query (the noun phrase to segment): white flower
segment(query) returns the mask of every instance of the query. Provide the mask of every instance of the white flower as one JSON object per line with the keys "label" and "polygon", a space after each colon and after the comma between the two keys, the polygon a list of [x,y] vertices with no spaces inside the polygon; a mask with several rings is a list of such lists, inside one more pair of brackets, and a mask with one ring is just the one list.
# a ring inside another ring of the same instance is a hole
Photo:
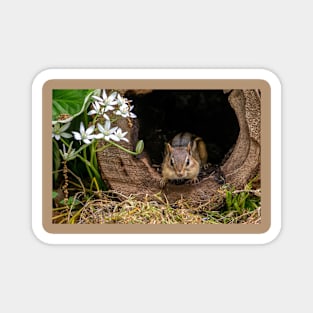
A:
{"label": "white flower", "polygon": [[94,130],[95,126],[96,125],[91,125],[86,131],[85,128],[82,122],[80,124],[80,132],[72,131],[73,134],[75,139],[81,141],[81,139],[84,143],[89,144],[90,144],[92,140],[93,140],[95,135],[92,134]]}
{"label": "white flower", "polygon": [[94,109],[90,111],[89,110],[88,115],[101,114],[102,110],[102,108],[100,106],[99,102],[95,101],[97,102],[92,103],[93,108]]}
{"label": "white flower", "polygon": [[119,95],[121,94],[118,94],[117,97],[117,102],[120,108],[120,106],[123,106],[128,104],[127,99],[128,98],[124,98]]}
{"label": "white flower", "polygon": [[72,147],[73,141],[69,144],[68,150],[67,152],[64,143],[63,146],[63,152],[60,148],[59,150],[61,155],[63,159],[63,160],[68,161],[73,160],[76,156],[75,149],[72,149]]}
{"label": "white flower", "polygon": [[134,113],[130,112],[133,108],[134,106],[129,107],[128,104],[124,104],[120,106],[119,105],[119,109],[113,113],[117,114],[115,115],[119,115],[125,118],[129,117],[131,118],[135,118],[137,117]]}
{"label": "white flower", "polygon": [[131,112],[134,107],[135,106],[130,106],[129,111],[129,117],[134,118],[138,117],[133,113]]}
{"label": "white flower", "polygon": [[106,120],[103,127],[100,123],[97,123],[97,126],[100,133],[95,135],[94,137],[97,139],[99,139],[103,138],[107,141],[111,140],[118,141],[119,141],[119,139],[115,134],[117,127],[115,127],[111,128],[111,124],[110,120]]}
{"label": "white flower", "polygon": [[104,113],[105,109],[106,108],[101,107],[99,103],[100,102],[94,101],[96,102],[92,103],[93,109],[87,113],[89,114],[87,115],[92,115],[96,114],[101,115],[107,120],[109,120],[109,116],[108,115]]}
{"label": "white flower", "polygon": [[118,138],[119,139],[115,141],[118,141],[123,140],[127,142],[130,141],[126,138],[125,137],[128,132],[122,132],[122,129],[120,128],[118,128],[115,133],[115,134]]}
{"label": "white flower", "polygon": [[52,139],[53,137],[57,140],[60,140],[61,137],[67,138],[71,138],[72,136],[71,134],[64,132],[69,128],[70,124],[71,123],[67,123],[61,126],[60,127],[60,123],[56,123],[55,125],[54,123],[52,134]]}
{"label": "white flower", "polygon": [[95,96],[91,96],[95,99],[96,99],[103,108],[104,111],[102,112],[108,112],[106,111],[114,110],[114,106],[117,104],[116,95],[117,97],[117,92],[112,92],[107,98],[107,95],[105,91],[105,89],[103,89],[102,93],[102,97]]}

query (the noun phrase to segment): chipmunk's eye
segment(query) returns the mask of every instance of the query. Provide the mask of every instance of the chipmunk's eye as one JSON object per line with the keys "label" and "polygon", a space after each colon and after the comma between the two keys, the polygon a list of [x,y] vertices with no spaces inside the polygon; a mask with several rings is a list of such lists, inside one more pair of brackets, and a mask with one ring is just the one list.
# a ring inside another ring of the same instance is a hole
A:
{"label": "chipmunk's eye", "polygon": [[174,164],[173,157],[172,159],[171,157],[170,164],[173,168]]}
{"label": "chipmunk's eye", "polygon": [[186,164],[188,167],[190,163],[190,159],[188,157],[186,160]]}

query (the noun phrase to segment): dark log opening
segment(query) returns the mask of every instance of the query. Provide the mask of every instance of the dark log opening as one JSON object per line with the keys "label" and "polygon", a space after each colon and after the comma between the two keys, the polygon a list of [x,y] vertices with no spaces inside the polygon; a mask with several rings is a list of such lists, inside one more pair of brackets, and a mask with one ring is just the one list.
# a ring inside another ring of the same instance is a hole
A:
{"label": "dark log opening", "polygon": [[161,164],[163,159],[164,143],[168,141],[175,135],[180,132],[189,131],[203,138],[207,146],[209,157],[209,162],[213,164],[219,164],[230,149],[236,142],[240,130],[236,115],[229,103],[228,98],[229,94],[222,91],[224,90],[154,90],[146,94],[137,95],[130,92],[124,95],[132,100],[135,105],[134,110],[138,117],[139,127],[139,138],[144,140],[145,146],[145,150],[148,154],[152,163],[157,165]]}

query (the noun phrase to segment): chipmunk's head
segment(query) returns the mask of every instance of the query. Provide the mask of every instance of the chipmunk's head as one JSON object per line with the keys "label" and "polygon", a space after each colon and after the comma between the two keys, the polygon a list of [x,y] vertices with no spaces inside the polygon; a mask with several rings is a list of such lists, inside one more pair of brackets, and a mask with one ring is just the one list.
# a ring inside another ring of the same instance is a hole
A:
{"label": "chipmunk's head", "polygon": [[178,178],[185,178],[187,175],[187,171],[191,163],[191,150],[190,143],[185,147],[177,147],[173,148],[169,143],[167,143],[166,148],[168,156],[169,164],[170,168],[172,168],[175,172]]}

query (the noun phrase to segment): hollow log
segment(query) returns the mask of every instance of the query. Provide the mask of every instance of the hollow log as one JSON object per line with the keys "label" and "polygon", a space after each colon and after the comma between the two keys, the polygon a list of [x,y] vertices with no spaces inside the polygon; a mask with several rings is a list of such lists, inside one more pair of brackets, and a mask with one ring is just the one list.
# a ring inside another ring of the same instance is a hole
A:
{"label": "hollow log", "polygon": [[[213,198],[215,203],[221,203],[222,200],[219,191],[221,187],[221,183],[214,174],[203,175],[198,184],[178,184],[168,183],[162,191],[160,187],[161,174],[154,165],[151,159],[151,156],[146,148],[140,156],[133,156],[112,146],[97,154],[98,161],[103,179],[111,189],[125,195],[132,195],[142,199],[147,195],[151,196],[157,194],[172,203],[183,198],[189,200],[193,203],[203,204],[212,202]],[[251,178],[257,174],[260,168],[260,139],[261,117],[261,97],[258,90],[224,90],[230,106],[235,113],[239,127],[239,133],[232,147],[218,166],[224,178],[223,183],[227,183],[237,189],[242,188]],[[119,127],[128,132],[127,136],[128,142],[123,142],[123,146],[130,150],[134,150],[139,137],[142,118],[139,114],[138,118],[131,121],[131,122],[126,119],[121,119],[117,122]],[[138,93],[147,95],[153,91],[138,91]],[[136,90],[130,90],[129,94],[136,95]],[[158,131],[152,129],[151,133]],[[123,94],[128,91],[123,90]],[[151,119],[156,118],[151,115]],[[217,208],[213,204],[212,208]],[[147,126],[144,127],[146,132]]]}

